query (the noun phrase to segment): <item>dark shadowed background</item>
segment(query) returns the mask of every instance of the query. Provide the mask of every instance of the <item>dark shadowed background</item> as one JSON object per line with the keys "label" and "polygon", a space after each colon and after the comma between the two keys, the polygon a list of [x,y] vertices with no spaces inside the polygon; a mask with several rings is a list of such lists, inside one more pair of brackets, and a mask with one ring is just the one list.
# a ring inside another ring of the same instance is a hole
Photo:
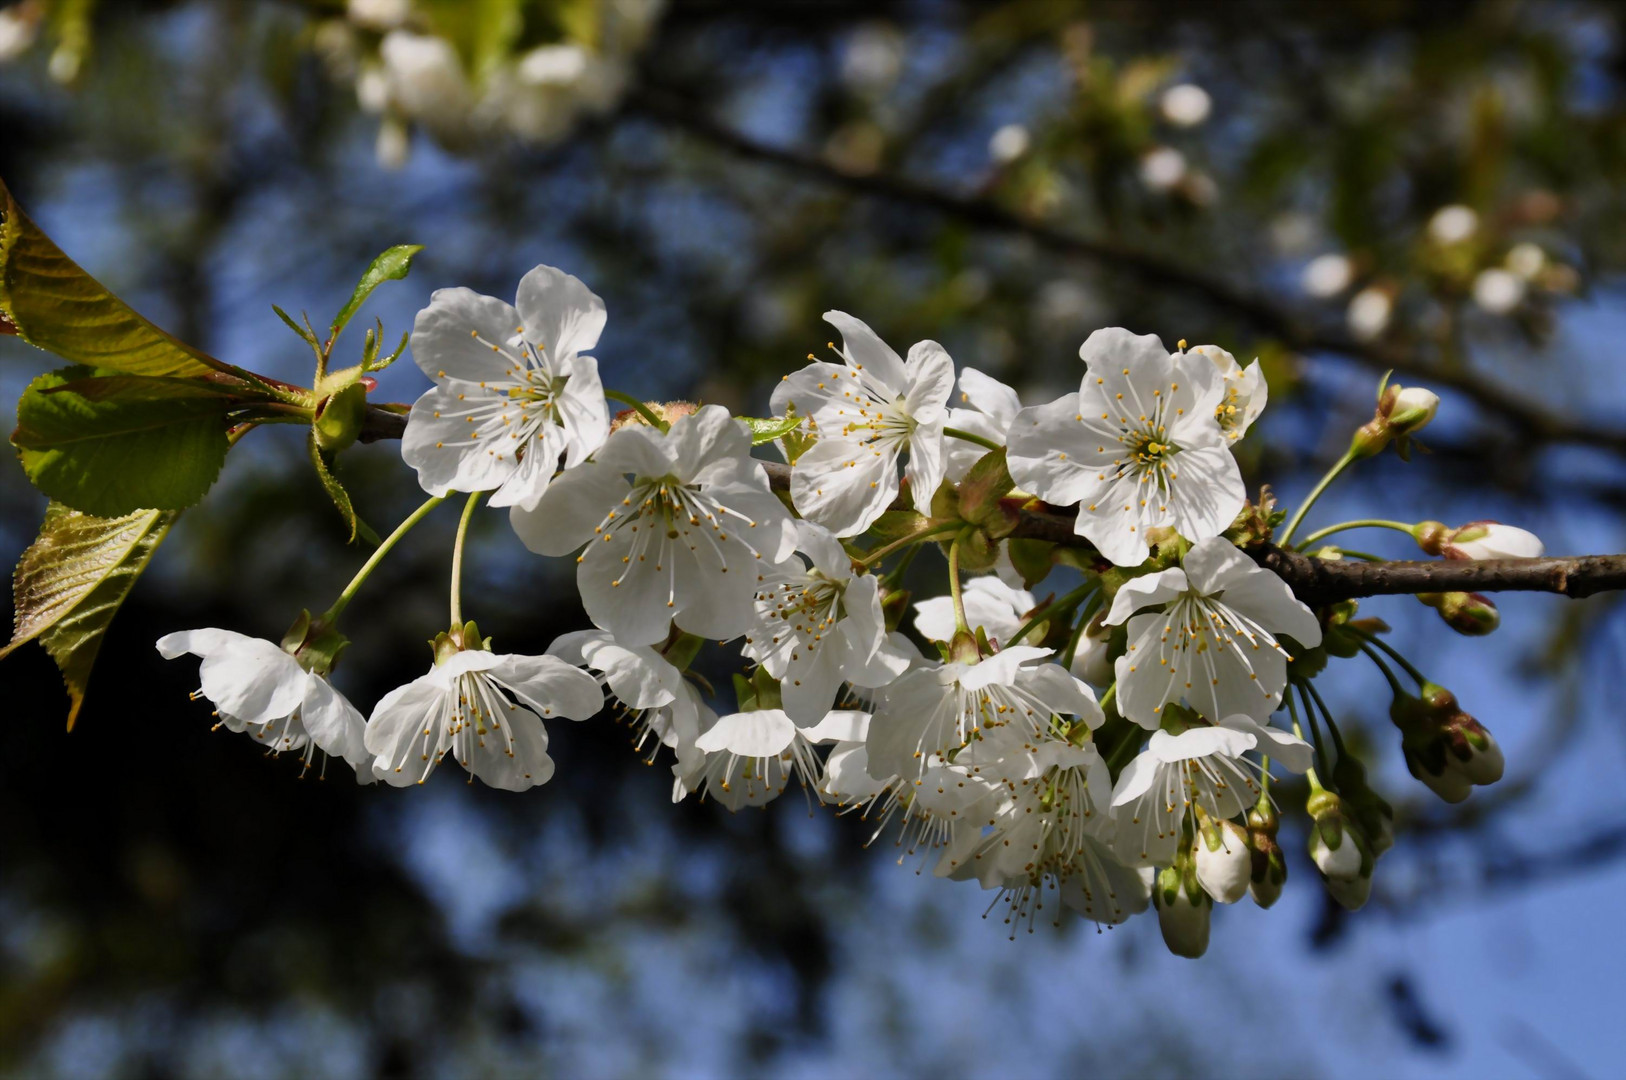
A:
{"label": "dark shadowed background", "polygon": [[[0,67],[0,176],[62,248],[159,324],[232,363],[306,382],[310,357],[269,307],[330,315],[373,254],[395,242],[427,245],[406,282],[386,285],[368,308],[397,336],[435,287],[458,284],[508,298],[523,271],[544,261],[578,274],[606,299],[610,321],[597,352],[607,384],[648,398],[695,397],[761,413],[772,384],[831,336],[821,311],[851,310],[901,348],[924,336],[1039,402],[1076,387],[1078,342],[1104,324],[1221,345],[1266,364],[1272,405],[1241,453],[1249,480],[1296,499],[1342,450],[1385,369],[1442,390],[1428,455],[1373,461],[1320,505],[1315,518],[1501,519],[1536,530],[1555,554],[1626,549],[1626,49],[1619,7],[1604,3],[672,3],[661,14],[613,104],[552,141],[415,136],[399,169],[377,163],[378,123],[310,47],[343,3],[101,1],[76,81],[51,78],[52,34]],[[866,830],[791,793],[763,813],[670,802],[667,769],[644,767],[611,717],[553,727],[556,780],[521,797],[489,790],[447,767],[420,790],[357,788],[336,767],[323,782],[211,725],[192,661],[164,663],[151,646],[163,632],[206,625],[276,638],[302,607],[323,608],[361,560],[308,468],[298,432],[270,427],[244,440],[208,501],[186,514],[112,629],[75,732],[46,654],[30,646],[0,665],[0,1071],[28,1076],[927,1075],[1604,1077],[1620,1072],[1626,836],[1623,604],[1508,596],[1494,637],[1462,640],[1408,596],[1368,601],[1409,654],[1499,735],[1510,765],[1503,783],[1447,808],[1406,775],[1377,673],[1349,661],[1326,684],[1404,822],[1365,911],[1350,917],[1324,899],[1295,835],[1287,896],[1273,910],[1222,909],[1203,961],[1168,957],[1150,916],[1103,935],[1079,923],[1010,941],[975,887],[924,878],[861,843]],[[391,557],[350,610],[340,684],[362,708],[428,665],[427,639],[441,628],[453,511],[443,510]],[[495,513],[478,518],[464,605],[505,652],[536,652],[584,622],[567,560],[535,559]],[[394,443],[347,452],[342,471],[365,518],[386,529],[422,498]],[[0,466],[0,554],[9,563],[30,541],[44,505],[11,460]],[[8,405],[54,358],[0,338],[0,396]],[[375,398],[410,402],[428,382],[407,362],[383,376]],[[1435,215],[1460,203],[1477,214],[1465,237]],[[1210,110],[1192,125],[1193,104],[1166,91],[1201,86]],[[940,559],[918,560],[919,588],[942,589]],[[1369,547],[1405,558],[1404,538],[1383,533]]]}

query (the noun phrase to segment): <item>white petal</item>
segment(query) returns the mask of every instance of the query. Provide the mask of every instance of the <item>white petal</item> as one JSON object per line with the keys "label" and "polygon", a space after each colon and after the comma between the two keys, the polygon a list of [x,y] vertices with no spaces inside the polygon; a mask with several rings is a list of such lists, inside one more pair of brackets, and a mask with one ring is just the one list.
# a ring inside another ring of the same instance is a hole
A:
{"label": "white petal", "polygon": [[896,463],[899,449],[895,446],[880,451],[853,440],[827,436],[803,453],[792,471],[791,488],[793,504],[801,514],[823,526],[839,537],[858,535],[868,529],[896,497],[899,485]]}
{"label": "white petal", "polygon": [[1117,625],[1124,622],[1137,611],[1147,607],[1165,605],[1189,590],[1187,574],[1180,568],[1171,568],[1164,571],[1131,579],[1119,588],[1108,615],[1103,621],[1106,625]]}
{"label": "white petal", "polygon": [[341,757],[354,768],[363,782],[371,782],[374,778],[368,764],[371,755],[365,744],[365,722],[358,710],[324,678],[311,675],[308,680],[300,711],[302,724],[318,747],[329,755]]}
{"label": "white petal", "polygon": [[551,266],[539,265],[524,275],[518,286],[516,306],[526,340],[540,347],[554,358],[567,358],[594,348],[606,322],[606,311],[602,300],[577,278]]}
{"label": "white petal", "polygon": [[517,333],[522,320],[514,307],[500,300],[461,287],[436,290],[428,306],[417,314],[409,344],[416,364],[432,379],[453,378],[472,383],[505,381],[520,358],[505,346]]}
{"label": "white petal", "polygon": [[836,581],[845,581],[853,576],[852,560],[840,543],[827,529],[811,521],[796,520],[797,550],[808,556],[813,566],[826,576]]}
{"label": "white petal", "polygon": [[304,698],[309,676],[292,656],[275,644],[261,639],[232,634],[204,656],[199,670],[202,690],[223,715],[248,724],[259,724],[286,717],[298,709]]}
{"label": "white petal", "polygon": [[734,713],[720,717],[711,728],[696,739],[695,744],[698,749],[711,753],[726,751],[745,757],[774,757],[790,746],[798,731],[790,717],[780,710],[768,709]]}
{"label": "white petal", "polygon": [[428,675],[390,691],[378,702],[367,722],[364,738],[366,749],[375,757],[374,774],[395,787],[422,782],[433,770],[449,743],[440,718],[448,693]]}
{"label": "white petal", "polygon": [[510,510],[510,520],[515,532],[528,549],[539,554],[557,556],[569,554],[600,535],[598,531],[612,509],[631,511],[618,505],[626,498],[629,488],[623,476],[601,463],[591,462],[559,475],[532,510],[517,505]]}
{"label": "white petal", "polygon": [[598,682],[585,672],[553,656],[530,656],[509,654],[500,656],[498,662],[489,669],[489,673],[526,705],[544,717],[561,716],[575,720],[585,720],[599,712],[603,705],[603,694]]}
{"label": "white petal", "polygon": [[962,398],[986,416],[1003,431],[1008,430],[1023,407],[1014,389],[970,366],[961,369],[959,382]]}
{"label": "white petal", "polygon": [[1007,466],[1016,485],[1057,506],[1068,506],[1093,498],[1104,489],[1105,479],[1113,474],[1112,455],[1097,448],[1117,449],[1116,435],[1110,443],[1081,420],[1079,394],[1070,394],[1050,403],[1021,410],[1010,428],[1007,444]]}
{"label": "white petal", "polygon": [[955,378],[953,361],[943,347],[934,341],[922,341],[911,347],[906,363],[909,379],[904,395],[904,410],[918,422],[924,424],[942,421],[945,414],[947,403],[952,394]]}
{"label": "white petal", "polygon": [[810,741],[820,743],[855,743],[861,745],[867,735],[871,714],[857,710],[834,710],[829,712],[815,725],[802,729],[802,735]]}
{"label": "white petal", "polygon": [[894,396],[902,392],[909,381],[903,360],[864,322],[844,312],[832,310],[824,313],[824,319],[840,330],[843,340],[843,351],[850,364],[860,368],[866,376],[890,390]]}
{"label": "white petal", "polygon": [[944,449],[945,438],[942,432],[942,422],[940,418],[929,423],[921,423],[909,436],[909,458],[904,472],[908,479],[913,503],[917,511],[926,516],[931,516],[932,498],[943,479],[945,466]]}
{"label": "white petal", "polygon": [[1193,542],[1219,535],[1232,525],[1246,502],[1246,493],[1240,470],[1227,445],[1181,449],[1170,461],[1176,477],[1167,498],[1172,526],[1182,535]]}

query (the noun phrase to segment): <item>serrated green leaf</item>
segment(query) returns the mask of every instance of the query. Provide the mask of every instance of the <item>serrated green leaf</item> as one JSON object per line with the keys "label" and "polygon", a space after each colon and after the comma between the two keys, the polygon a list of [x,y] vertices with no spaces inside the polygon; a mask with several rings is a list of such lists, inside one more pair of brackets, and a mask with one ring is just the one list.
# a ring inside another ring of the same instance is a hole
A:
{"label": "serrated green leaf", "polygon": [[126,383],[121,394],[101,397],[87,396],[70,385],[96,375],[93,369],[74,366],[37,377],[18,402],[18,426],[12,437],[31,482],[48,496],[84,513],[113,518],[139,509],[178,510],[200,500],[218,475],[229,447],[224,416],[232,401],[216,397],[175,393],[164,383]]}
{"label": "serrated green leaf", "polygon": [[92,517],[54,502],[49,505],[37,539],[22,555],[14,573],[14,632],[10,643],[0,651],[0,660],[28,641],[38,639],[60,669],[71,702],[68,723],[70,731],[82,706],[91,670],[109,624],[179,514],[175,511],[144,510],[112,519]]}
{"label": "serrated green leaf", "polygon": [[423,250],[423,245],[395,245],[377,256],[362,275],[351,297],[335,318],[330,329],[329,341],[335,340],[350,319],[375,289],[387,280],[401,280],[409,273],[413,257]]}
{"label": "serrated green leaf", "polygon": [[196,376],[230,368],[178,340],[143,318],[65,255],[17,206],[5,184],[0,180],[0,312],[25,341],[71,361],[138,375]]}
{"label": "serrated green leaf", "polygon": [[759,445],[779,439],[797,430],[801,425],[803,417],[788,416],[767,418],[739,417],[750,429],[752,437],[752,445]]}

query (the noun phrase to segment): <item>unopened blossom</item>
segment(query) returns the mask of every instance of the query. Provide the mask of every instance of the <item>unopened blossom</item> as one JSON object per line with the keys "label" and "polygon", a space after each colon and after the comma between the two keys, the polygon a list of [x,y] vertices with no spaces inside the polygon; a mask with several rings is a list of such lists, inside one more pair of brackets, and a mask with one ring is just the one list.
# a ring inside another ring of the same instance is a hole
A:
{"label": "unopened blossom", "polygon": [[774,413],[808,416],[808,428],[819,440],[794,463],[791,480],[792,503],[803,516],[844,537],[863,533],[886,509],[899,493],[898,459],[907,450],[905,471],[915,507],[929,515],[931,499],[944,474],[943,426],[954,381],[953,361],[937,342],[919,341],[902,360],[869,326],[844,312],[830,311],[824,317],[842,333],[841,364],[816,360],[783,380],[771,396]]}
{"label": "unopened blossom", "polygon": [[1303,740],[1246,716],[1234,715],[1213,726],[1193,726],[1177,735],[1161,730],[1153,732],[1145,749],[1126,766],[1118,778],[1111,800],[1116,822],[1116,847],[1122,859],[1144,865],[1166,865],[1171,861],[1180,842],[1183,824],[1199,808],[1214,822],[1234,818],[1258,799],[1261,765],[1243,755],[1257,751],[1295,772],[1303,772],[1311,766],[1311,750]]}
{"label": "unopened blossom", "polygon": [[189,653],[201,657],[199,693],[215,704],[221,724],[233,731],[249,734],[273,753],[298,752],[308,769],[317,751],[342,758],[355,768],[362,783],[373,781],[367,763],[370,756],[363,742],[363,721],[357,709],[323,677],[306,670],[296,657],[273,642],[221,629],[210,628],[167,634],[157,642],[158,651],[167,660]]}
{"label": "unopened blossom", "polygon": [[1119,707],[1124,716],[1149,729],[1158,727],[1165,704],[1182,700],[1211,721],[1240,714],[1266,720],[1278,706],[1287,683],[1288,652],[1276,635],[1288,635],[1306,648],[1321,644],[1320,622],[1279,577],[1258,566],[1227,540],[1217,537],[1193,545],[1179,567],[1132,579],[1119,589],[1105,622],[1127,625],[1127,650],[1116,662]]}
{"label": "unopened blossom", "polygon": [[1249,845],[1247,832],[1233,820],[1206,821],[1195,830],[1193,846],[1194,868],[1199,884],[1216,902],[1229,904],[1237,902],[1248,892],[1254,855]]}
{"label": "unopened blossom", "polygon": [[567,663],[597,672],[615,700],[625,709],[635,728],[635,746],[640,750],[651,740],[674,749],[685,743],[692,744],[701,731],[700,717],[704,706],[695,688],[683,677],[683,673],[652,646],[624,646],[603,630],[569,632],[554,641],[546,651]]}
{"label": "unopened blossom", "polygon": [[443,133],[454,133],[458,125],[467,123],[473,97],[455,48],[446,38],[395,28],[385,35],[379,47],[389,85],[391,102],[405,115]]}
{"label": "unopened blossom", "polygon": [[1308,844],[1309,853],[1329,893],[1340,906],[1352,911],[1363,907],[1370,894],[1375,857],[1364,834],[1351,811],[1337,794],[1312,786],[1312,793],[1305,807],[1311,821]]}
{"label": "unopened blossom", "polygon": [[751,623],[742,652],[758,661],[780,682],[784,711],[801,723],[815,723],[829,711],[843,683],[873,690],[904,672],[909,660],[890,646],[875,575],[855,572],[852,559],[828,531],[810,522],[796,521],[797,548],[809,561],[794,556],[762,571],[755,593]]}
{"label": "unopened blossom", "polygon": [[[980,436],[1000,446],[1006,445],[1010,429],[1022,407],[1015,389],[971,367],[963,367],[959,376],[959,405],[949,409],[946,426]],[[986,447],[960,438],[945,438],[945,478],[957,484],[978,460],[989,452]]]}
{"label": "unopened blossom", "polygon": [[1152,895],[1166,947],[1175,955],[1193,959],[1203,956],[1208,946],[1211,923],[1212,900],[1199,884],[1190,864],[1168,866],[1160,872],[1153,886]]}
{"label": "unopened blossom", "polygon": [[582,721],[597,713],[604,703],[600,686],[592,676],[556,657],[500,654],[478,649],[464,649],[443,653],[427,674],[392,691],[378,702],[366,724],[365,746],[375,757],[373,773],[395,787],[424,782],[448,752],[468,771],[491,787],[519,791],[547,782],[555,772],[543,720],[559,717]]}
{"label": "unopened blossom", "polygon": [[1189,349],[1190,353],[1210,358],[1223,381],[1224,392],[1216,411],[1216,417],[1228,440],[1234,442],[1242,438],[1266,406],[1268,399],[1268,388],[1257,358],[1245,368],[1240,366],[1231,353],[1216,346],[1200,345]]}
{"label": "unopened blossom", "polygon": [[750,456],[750,435],[722,406],[710,405],[673,421],[667,433],[645,425],[627,425],[614,433],[591,461],[564,472],[532,510],[516,506],[510,514],[515,531],[532,552],[561,556],[585,547],[578,557],[578,587],[590,619],[624,645],[647,645],[664,640],[671,624],[702,637],[728,640],[749,628],[758,576],[793,552],[797,535],[789,515],[770,489],[760,463]]}
{"label": "unopened blossom", "polygon": [[1526,530],[1492,521],[1477,521],[1462,526],[1447,535],[1440,552],[1445,558],[1475,560],[1509,558],[1536,558],[1545,554],[1544,544],[1538,536]]}
{"label": "unopened blossom", "polygon": [[872,772],[918,778],[930,757],[964,748],[972,740],[1006,727],[1023,741],[1036,741],[1051,730],[1053,717],[1074,716],[1093,729],[1105,719],[1090,689],[1058,665],[1046,661],[1052,650],[1016,645],[974,663],[957,661],[915,668],[879,691],[866,742]]}
{"label": "unopened blossom", "polygon": [[495,489],[489,504],[533,509],[559,469],[576,467],[603,444],[610,428],[608,410],[594,357],[584,354],[596,344],[606,320],[604,304],[580,280],[553,267],[539,265],[521,279],[515,306],[464,288],[438,289],[416,319],[412,339],[413,359],[437,384],[414,403],[402,442],[402,458],[418,472],[421,486],[432,495]]}
{"label": "unopened blossom", "polygon": [[1094,332],[1079,349],[1087,369],[1079,392],[1042,406],[1022,410],[1010,432],[1007,467],[1018,486],[1058,506],[1078,505],[1075,530],[1115,564],[1130,566],[1143,562],[1149,554],[1147,531],[1155,527],[1171,527],[1193,542],[1216,536],[1231,524],[1246,501],[1242,478],[1216,414],[1226,393],[1224,382],[1211,359],[1189,353],[1168,353],[1155,335],[1136,336],[1118,327]]}
{"label": "unopened blossom", "polygon": [[[1026,615],[1038,605],[1032,593],[1009,585],[998,576],[989,575],[973,578],[965,582],[962,592],[963,607],[968,625],[972,631],[982,628],[989,640],[1003,647],[1013,644],[1012,636],[1024,625]],[[952,596],[937,596],[915,603],[915,629],[929,640],[947,642],[953,637],[956,627]]]}

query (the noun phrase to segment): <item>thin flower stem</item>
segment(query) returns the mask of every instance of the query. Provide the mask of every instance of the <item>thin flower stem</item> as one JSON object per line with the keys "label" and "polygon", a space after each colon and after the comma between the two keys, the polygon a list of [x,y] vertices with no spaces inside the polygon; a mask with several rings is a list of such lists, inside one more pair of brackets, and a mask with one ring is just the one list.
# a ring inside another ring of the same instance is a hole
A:
{"label": "thin flower stem", "polygon": [[1369,643],[1364,642],[1359,646],[1362,650],[1379,668],[1391,687],[1392,692],[1398,696],[1404,693],[1402,686],[1390,667]]}
{"label": "thin flower stem", "polygon": [[1101,697],[1098,701],[1098,704],[1104,712],[1114,701],[1117,691],[1117,683],[1115,680],[1103,693]]}
{"label": "thin flower stem", "polygon": [[603,394],[607,399],[616,401],[629,406],[648,422],[652,426],[664,433],[669,430],[669,423],[659,417],[642,401],[632,396],[619,391],[606,389]]}
{"label": "thin flower stem", "polygon": [[1301,685],[1302,690],[1307,691],[1321,711],[1333,740],[1334,747],[1340,759],[1346,756],[1346,749],[1334,716],[1322,697],[1310,681],[1306,680]]}
{"label": "thin flower stem", "polygon": [[[1294,735],[1304,741],[1304,734],[1300,722],[1297,709],[1290,691],[1283,696],[1287,704]],[[1313,791],[1324,790],[1320,781],[1315,768],[1312,766],[1305,771],[1306,778]]]}
{"label": "thin flower stem", "polygon": [[330,624],[334,622],[369,576],[396,544],[431,511],[444,501],[444,497],[431,497],[403,520],[390,535],[384,539],[341,592],[330,608],[316,619],[318,623]]}
{"label": "thin flower stem", "polygon": [[1281,535],[1276,541],[1279,546],[1286,546],[1307,513],[1334,480],[1357,458],[1352,447],[1332,467],[1321,479],[1299,507]]}
{"label": "thin flower stem", "polygon": [[970,633],[964,609],[962,590],[959,572],[959,557],[960,547],[966,532],[962,530],[951,542],[948,555],[949,579],[957,632]]}
{"label": "thin flower stem", "polygon": [[1297,545],[1301,550],[1318,540],[1342,531],[1358,528],[1385,528],[1413,535],[1413,526],[1402,522],[1380,519],[1361,519],[1341,523],[1323,528],[1312,533]]}
{"label": "thin flower stem", "polygon": [[1268,754],[1261,756],[1261,793],[1257,806],[1264,808],[1269,805],[1269,790],[1272,777],[1270,771],[1270,758]]}
{"label": "thin flower stem", "polygon": [[1007,645],[1018,642],[1039,624],[1076,606],[1090,596],[1099,586],[1099,580],[1092,577],[1082,585],[1054,601],[1041,607],[1022,627],[1009,638]]}
{"label": "thin flower stem", "polygon": [[862,557],[862,561],[869,565],[873,565],[899,549],[935,536],[960,528],[962,523],[954,520],[954,522],[941,522],[921,529],[871,551]]}
{"label": "thin flower stem", "polygon": [[1349,627],[1368,642],[1380,649],[1398,664],[1420,687],[1427,683],[1428,679],[1400,653],[1390,645],[1374,635],[1356,627]]}
{"label": "thin flower stem", "polygon": [[902,583],[903,578],[909,567],[920,550],[919,545],[905,549],[902,557],[898,562],[881,580],[881,584],[887,586],[894,586]]}
{"label": "thin flower stem", "polygon": [[1078,615],[1077,622],[1070,635],[1065,649],[1060,659],[1061,665],[1066,669],[1071,670],[1078,646],[1091,620],[1100,607],[1102,599],[1101,592],[1096,592],[1084,605]]}
{"label": "thin flower stem", "polygon": [[469,496],[458,525],[452,558],[450,597],[450,623],[455,630],[463,625],[461,609],[461,590],[463,558],[467,531],[473,512],[484,493],[476,492]]}
{"label": "thin flower stem", "polygon": [[1320,761],[1323,769],[1330,778],[1332,774],[1330,755],[1317,718],[1317,714],[1304,683],[1300,681],[1298,688],[1305,715],[1314,739],[1316,756]]}
{"label": "thin flower stem", "polygon": [[1003,449],[1002,445],[989,439],[964,430],[952,427],[946,427],[942,430],[944,435],[981,446],[991,451]]}

